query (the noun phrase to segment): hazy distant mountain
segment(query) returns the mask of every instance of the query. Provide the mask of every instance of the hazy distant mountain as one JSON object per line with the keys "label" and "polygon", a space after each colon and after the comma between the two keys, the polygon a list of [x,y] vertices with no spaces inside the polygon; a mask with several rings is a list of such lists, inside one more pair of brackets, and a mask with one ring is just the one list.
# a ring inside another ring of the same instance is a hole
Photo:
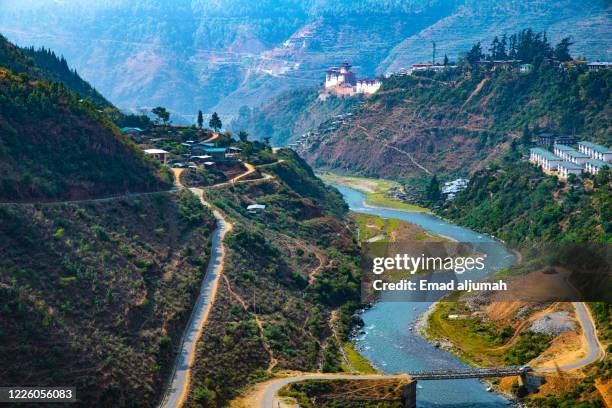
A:
{"label": "hazy distant mountain", "polygon": [[314,85],[322,81],[322,70],[345,59],[352,61],[359,75],[369,76],[400,68],[414,62],[431,59],[431,41],[436,41],[440,59],[445,52],[452,58],[468,44],[504,31],[512,32],[530,25],[538,30],[548,29],[553,41],[568,34],[574,36],[576,52],[592,59],[608,59],[612,53],[609,3],[602,0],[575,1],[531,0],[513,1],[491,0],[399,0],[383,1],[365,0],[345,2],[326,0],[176,0],[169,2],[158,0],[101,0],[94,2],[83,0],[0,0],[0,31],[17,44],[49,47],[69,59],[81,74],[115,104],[126,109],[161,104],[190,117],[198,108],[234,114],[243,104],[254,106],[291,87]]}

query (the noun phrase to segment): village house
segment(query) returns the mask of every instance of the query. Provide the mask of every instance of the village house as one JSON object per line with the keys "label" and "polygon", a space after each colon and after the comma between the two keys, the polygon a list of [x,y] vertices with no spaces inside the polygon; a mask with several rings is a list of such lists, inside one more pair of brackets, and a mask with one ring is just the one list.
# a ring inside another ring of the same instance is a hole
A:
{"label": "village house", "polygon": [[197,164],[203,164],[210,161],[212,158],[212,156],[208,155],[193,155],[190,157],[190,161]]}
{"label": "village house", "polygon": [[582,142],[578,142],[578,150],[583,153],[594,159],[599,160],[606,162],[612,162],[612,150],[606,147],[593,143],[585,141],[580,141]]}
{"label": "village house", "polygon": [[558,163],[558,175],[560,179],[567,180],[569,175],[573,174],[577,176],[581,175],[583,169],[582,165],[567,161],[562,162]]}
{"label": "village house", "polygon": [[204,154],[209,156],[214,161],[222,161],[226,159],[226,154],[227,150],[226,148],[216,147],[207,147],[202,149],[202,150]]}
{"label": "village house", "polygon": [[532,71],[533,69],[533,65],[531,64],[526,63],[524,64],[520,64],[519,67],[519,72],[523,74],[526,74]]}
{"label": "village house", "polygon": [[169,152],[166,151],[161,149],[151,148],[153,149],[145,149],[144,152],[145,154],[150,156],[156,159],[165,164],[167,163],[167,160]]}
{"label": "village house", "polygon": [[605,167],[609,167],[611,166],[607,163],[603,161],[595,159],[588,159],[585,163],[585,171],[588,173],[595,175],[599,173],[599,171]]}
{"label": "village house", "polygon": [[511,59],[509,60],[481,60],[476,62],[477,65],[481,65],[494,70],[501,69],[507,69],[514,68],[521,65],[522,61],[515,59]]}
{"label": "village house", "polygon": [[143,129],[136,127],[123,127],[119,130],[124,134],[138,134],[143,133]]}

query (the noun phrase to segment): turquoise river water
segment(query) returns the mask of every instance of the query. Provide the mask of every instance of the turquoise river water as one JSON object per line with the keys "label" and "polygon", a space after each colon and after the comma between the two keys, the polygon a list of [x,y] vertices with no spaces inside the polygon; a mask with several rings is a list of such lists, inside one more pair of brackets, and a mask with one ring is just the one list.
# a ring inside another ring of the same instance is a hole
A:
{"label": "turquoise river water", "polygon": [[[432,302],[425,301],[411,302],[384,301],[384,298],[362,314],[365,324],[364,333],[355,338],[357,349],[378,368],[386,373],[406,372],[433,369],[458,368],[465,367],[464,363],[443,349],[437,348],[420,336],[414,326],[419,316],[431,306]],[[469,242],[488,257],[484,274],[473,278],[480,279],[516,262],[515,255],[500,242],[488,236],[443,220],[430,214],[368,206],[364,205],[365,195],[356,190],[339,185],[333,185],[341,192],[352,211],[380,216],[386,218],[395,218],[419,225],[429,231],[463,242]],[[487,408],[508,406],[510,402],[498,394],[487,392],[485,385],[477,380],[443,380],[441,381],[422,381],[418,382],[417,401],[418,408],[439,407],[459,408],[470,407]]]}

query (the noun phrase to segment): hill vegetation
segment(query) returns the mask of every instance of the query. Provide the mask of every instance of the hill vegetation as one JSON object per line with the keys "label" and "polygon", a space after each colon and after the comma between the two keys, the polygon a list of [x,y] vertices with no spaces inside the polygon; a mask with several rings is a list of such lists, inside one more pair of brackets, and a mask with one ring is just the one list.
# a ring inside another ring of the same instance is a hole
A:
{"label": "hill vegetation", "polygon": [[168,177],[162,173],[157,165],[145,159],[142,152],[124,138],[106,116],[60,83],[52,83],[31,77],[26,73],[14,74],[0,66],[0,128],[2,135],[0,142],[0,167],[4,176],[0,185],[0,199],[7,201],[78,199],[105,196],[130,192],[143,192],[169,188]]}
{"label": "hill vegetation", "polygon": [[[546,130],[569,134],[596,142],[609,143],[612,138],[610,129],[612,74],[610,70],[587,72],[585,64],[571,63],[560,68],[558,62],[550,62],[550,58],[556,56],[556,50],[543,35],[528,30],[518,33],[523,42],[515,45],[533,65],[530,72],[521,72],[517,69],[490,68],[476,60],[498,58],[500,53],[485,55],[480,44],[475,45],[461,62],[458,68],[450,68],[438,73],[426,73],[409,76],[393,76],[383,82],[382,88],[345,123],[332,132],[320,132],[307,143],[304,153],[305,158],[316,167],[380,177],[402,179],[413,177],[430,177],[429,171],[444,177],[470,174],[480,169],[509,150],[513,141],[523,135],[525,128],[530,135]],[[495,37],[491,49],[501,41]],[[569,45],[565,39],[557,48]],[[508,57],[509,51],[507,47],[502,54]]]}
{"label": "hill vegetation", "polygon": [[79,94],[82,99],[89,100],[98,107],[103,108],[112,106],[106,99],[87,82],[81,78],[75,69],[71,69],[64,57],[58,57],[53,51],[44,48],[36,49],[34,47],[22,48],[16,46],[7,41],[5,37],[0,34],[0,66],[7,68],[16,74],[25,73],[33,78],[46,80],[50,82],[57,82],[61,83],[69,89]]}
{"label": "hill vegetation", "polygon": [[3,255],[0,261],[0,344],[0,383],[10,385],[56,386],[70,384],[77,387],[78,407],[152,407],[160,396],[175,357],[177,346],[210,257],[210,240],[215,221],[210,211],[203,207],[195,196],[188,193],[158,193],[148,196],[73,204],[0,204],[0,239]]}
{"label": "hill vegetation", "polygon": [[[227,238],[227,253],[224,273],[208,323],[198,346],[196,365],[193,372],[193,384],[189,401],[194,406],[219,406],[236,396],[240,389],[266,377],[273,371],[286,369],[333,372],[342,370],[342,363],[338,340],[342,340],[349,329],[352,312],[359,302],[358,249],[351,233],[344,223],[343,217],[347,209],[339,193],[315,178],[308,166],[289,151],[279,151],[278,158],[284,161],[265,167],[265,172],[275,177],[205,191],[207,198],[227,215],[234,226]],[[255,202],[267,206],[261,214],[250,214],[245,207]]]}

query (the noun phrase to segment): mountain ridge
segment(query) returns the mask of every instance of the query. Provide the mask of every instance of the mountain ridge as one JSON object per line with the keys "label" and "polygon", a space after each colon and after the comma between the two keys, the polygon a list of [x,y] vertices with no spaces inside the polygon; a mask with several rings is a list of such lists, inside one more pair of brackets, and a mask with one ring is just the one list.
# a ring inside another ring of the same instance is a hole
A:
{"label": "mountain ridge", "polygon": [[[321,84],[325,68],[348,58],[360,74],[368,76],[398,69],[411,63],[431,60],[431,40],[437,41],[439,59],[446,53],[454,60],[466,44],[489,38],[491,33],[511,32],[530,24],[537,29],[560,18],[566,23],[551,26],[551,39],[573,34],[577,51],[591,59],[610,59],[612,54],[610,29],[611,7],[601,0],[591,0],[575,7],[567,0],[561,3],[545,0],[522,2],[455,0],[451,2],[438,0],[389,1],[384,7],[374,0],[339,4],[335,2],[284,0],[280,3],[269,1],[254,3],[242,0],[198,1],[181,0],[168,9],[162,2],[113,0],[98,2],[93,7],[83,0],[59,3],[48,0],[15,2],[0,0],[0,30],[22,45],[47,46],[61,53],[73,62],[80,72],[117,105],[124,108],[137,108],[163,105],[174,111],[177,120],[192,122],[198,108],[234,116],[242,104],[254,107],[286,90]],[[459,42],[452,41],[450,37],[462,38]]]}

